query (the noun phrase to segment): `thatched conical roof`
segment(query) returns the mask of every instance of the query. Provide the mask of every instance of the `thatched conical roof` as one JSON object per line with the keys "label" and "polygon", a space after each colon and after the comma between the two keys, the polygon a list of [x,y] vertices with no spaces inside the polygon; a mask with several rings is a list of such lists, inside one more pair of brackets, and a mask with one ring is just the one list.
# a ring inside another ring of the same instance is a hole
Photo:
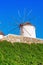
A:
{"label": "thatched conical roof", "polygon": [[23,24],[20,24],[20,27],[27,25],[34,26],[29,22],[27,22]]}

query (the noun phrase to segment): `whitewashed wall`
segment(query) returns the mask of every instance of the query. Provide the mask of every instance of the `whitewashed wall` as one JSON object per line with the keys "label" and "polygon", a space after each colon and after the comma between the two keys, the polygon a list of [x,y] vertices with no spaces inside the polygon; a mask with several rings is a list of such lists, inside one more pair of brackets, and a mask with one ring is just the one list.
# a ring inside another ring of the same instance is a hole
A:
{"label": "whitewashed wall", "polygon": [[4,38],[3,37],[3,35],[0,35],[0,39]]}
{"label": "whitewashed wall", "polygon": [[26,25],[22,27],[21,31],[21,35],[25,36],[26,37],[36,38],[36,36],[35,27],[30,25]]}

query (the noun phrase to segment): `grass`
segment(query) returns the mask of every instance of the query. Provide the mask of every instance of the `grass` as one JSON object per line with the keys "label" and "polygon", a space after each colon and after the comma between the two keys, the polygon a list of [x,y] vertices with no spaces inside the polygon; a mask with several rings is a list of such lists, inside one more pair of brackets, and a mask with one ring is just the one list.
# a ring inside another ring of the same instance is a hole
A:
{"label": "grass", "polygon": [[11,44],[10,42],[4,41],[2,42],[0,42],[0,65],[43,65],[43,44],[33,44],[35,43],[28,45],[30,44],[17,43]]}

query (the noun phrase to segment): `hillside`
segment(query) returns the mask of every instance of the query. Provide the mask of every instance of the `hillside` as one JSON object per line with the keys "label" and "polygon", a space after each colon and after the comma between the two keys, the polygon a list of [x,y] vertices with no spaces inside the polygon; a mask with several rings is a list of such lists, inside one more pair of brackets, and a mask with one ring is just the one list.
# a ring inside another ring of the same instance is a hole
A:
{"label": "hillside", "polygon": [[11,44],[10,42],[4,41],[2,42],[0,42],[0,65],[43,65],[43,44],[33,44],[35,43],[28,45],[30,44],[17,43]]}

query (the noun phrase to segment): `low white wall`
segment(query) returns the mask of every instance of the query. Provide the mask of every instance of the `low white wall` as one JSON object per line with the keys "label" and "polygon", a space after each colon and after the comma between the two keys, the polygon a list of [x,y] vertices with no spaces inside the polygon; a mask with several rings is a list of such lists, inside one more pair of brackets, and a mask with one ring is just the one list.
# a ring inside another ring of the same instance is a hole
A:
{"label": "low white wall", "polygon": [[6,35],[8,36],[3,36],[5,37],[1,40],[6,40],[13,43],[16,42],[29,43],[27,44],[34,43],[43,43],[43,40],[38,39],[34,38],[26,37],[15,35]]}

